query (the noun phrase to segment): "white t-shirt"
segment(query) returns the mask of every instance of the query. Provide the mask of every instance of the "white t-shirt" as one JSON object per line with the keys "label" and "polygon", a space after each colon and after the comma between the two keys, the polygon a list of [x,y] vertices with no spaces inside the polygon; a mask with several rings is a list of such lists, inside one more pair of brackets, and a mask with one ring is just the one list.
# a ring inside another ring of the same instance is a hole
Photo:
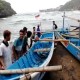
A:
{"label": "white t-shirt", "polygon": [[12,64],[12,59],[11,58],[12,54],[12,50],[11,46],[8,46],[8,47],[3,44],[5,43],[1,43],[0,48],[0,56],[3,56],[5,65],[5,69],[6,68]]}
{"label": "white t-shirt", "polygon": [[52,28],[52,30],[55,30],[55,25],[53,25]]}

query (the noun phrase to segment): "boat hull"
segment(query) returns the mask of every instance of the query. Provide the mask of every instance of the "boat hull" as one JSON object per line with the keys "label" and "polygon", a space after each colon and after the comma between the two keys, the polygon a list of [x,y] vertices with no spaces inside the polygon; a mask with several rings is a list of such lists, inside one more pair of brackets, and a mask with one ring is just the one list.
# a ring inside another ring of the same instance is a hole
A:
{"label": "boat hull", "polygon": [[[69,41],[70,42],[67,42],[61,41],[62,45],[73,55],[76,59],[80,61],[80,49],[73,43]],[[58,32],[56,32],[56,37],[59,39],[66,39]],[[76,45],[78,43],[77,41]],[[67,39],[70,40],[72,39]]]}
{"label": "boat hull", "polygon": [[[20,70],[25,68],[36,67],[43,67],[48,65],[52,57],[54,49],[54,42],[43,42],[37,41],[39,42],[36,42],[26,54],[25,54],[18,60],[6,69],[9,69],[7,70],[16,69],[20,69]],[[0,75],[0,79],[3,80],[25,80],[23,78],[26,76],[23,74],[12,74],[10,75]],[[36,72],[32,73],[28,73],[30,74],[30,79],[33,80],[41,80],[45,73],[46,72]],[[41,39],[48,38],[52,38],[54,41],[54,32],[52,33],[46,33],[42,34],[41,38],[40,36]],[[50,51],[45,53],[46,52],[40,53],[34,52],[35,49],[40,49],[41,48],[50,48]],[[45,56],[42,56],[42,54],[45,54]]]}
{"label": "boat hull", "polygon": [[[39,67],[48,66],[51,59],[53,55],[54,47],[54,42],[51,47],[50,53],[48,57],[45,61],[45,62]],[[31,75],[31,80],[41,80],[45,74],[45,72],[36,72]],[[54,40],[54,32],[52,33],[44,33],[40,38],[40,39],[49,38]]]}

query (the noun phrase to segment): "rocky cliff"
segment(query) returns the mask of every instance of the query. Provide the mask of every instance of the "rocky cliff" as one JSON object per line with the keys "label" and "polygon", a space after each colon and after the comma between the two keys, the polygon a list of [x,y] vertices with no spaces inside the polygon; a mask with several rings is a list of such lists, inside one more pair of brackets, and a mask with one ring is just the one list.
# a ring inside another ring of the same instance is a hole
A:
{"label": "rocky cliff", "polygon": [[4,0],[0,0],[0,18],[11,16],[14,14],[16,14],[16,12],[11,8],[11,4],[7,2]]}
{"label": "rocky cliff", "polygon": [[80,10],[80,0],[72,0],[68,2],[59,9],[60,11],[64,11],[67,10],[65,11],[72,10]]}
{"label": "rocky cliff", "polygon": [[69,1],[65,4],[64,5],[60,5],[60,6],[56,8],[52,8],[43,10],[40,10],[40,12],[46,12],[59,11],[67,11],[76,10],[80,10],[80,0],[71,0]]}

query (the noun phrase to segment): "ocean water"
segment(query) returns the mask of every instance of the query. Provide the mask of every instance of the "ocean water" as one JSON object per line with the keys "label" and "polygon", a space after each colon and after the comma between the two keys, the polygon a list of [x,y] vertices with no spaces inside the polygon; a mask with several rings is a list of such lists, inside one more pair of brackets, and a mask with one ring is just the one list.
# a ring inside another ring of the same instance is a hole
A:
{"label": "ocean water", "polygon": [[[49,30],[53,29],[52,28],[52,21],[54,20],[58,26],[58,28],[62,28],[63,26],[63,17],[62,17],[64,12],[54,11],[56,12],[46,12],[36,13],[26,14],[28,13],[24,14],[17,14],[10,17],[5,18],[1,18],[0,21],[0,40],[1,42],[3,38],[3,34],[2,36],[3,31],[7,29],[8,30],[10,30],[12,34],[11,35],[11,41],[14,41],[19,35],[19,30],[23,28],[23,27],[27,27],[28,29],[28,30],[32,31],[32,28],[35,26],[37,29],[37,25],[40,24],[41,26],[40,27],[42,31]],[[80,19],[80,11],[67,11],[66,10],[65,15],[76,19]],[[74,25],[79,26],[79,23],[76,21],[71,19],[65,18],[65,27],[70,28],[71,25]],[[34,17],[37,15],[41,15],[38,17]]]}

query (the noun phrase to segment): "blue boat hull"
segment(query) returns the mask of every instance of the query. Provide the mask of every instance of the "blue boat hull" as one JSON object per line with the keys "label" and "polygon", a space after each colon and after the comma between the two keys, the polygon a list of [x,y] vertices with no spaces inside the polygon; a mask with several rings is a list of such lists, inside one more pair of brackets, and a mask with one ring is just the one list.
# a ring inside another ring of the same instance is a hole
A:
{"label": "blue boat hull", "polygon": [[[33,67],[31,68],[36,67],[40,67],[47,66],[49,63],[52,57],[53,53],[54,43],[50,42],[41,42],[39,41],[35,43],[28,52],[27,52],[18,60],[6,69],[9,69],[7,70],[16,69],[21,69],[19,70],[26,68],[28,68]],[[24,74],[10,74],[12,75],[8,74],[10,75],[0,75],[0,80],[19,80],[21,76],[24,76]],[[36,73],[31,74],[31,79],[34,80],[40,80],[44,74],[45,73],[34,72]],[[54,33],[46,33],[44,34],[40,37],[41,39],[46,38],[50,38],[54,39]],[[50,51],[44,52],[34,52],[35,49],[43,49],[44,48],[50,48]]]}
{"label": "blue boat hull", "polygon": [[61,42],[64,46],[74,57],[80,61],[80,50],[78,46],[80,46],[80,42],[78,38],[70,37],[66,37],[66,38],[62,36],[59,32],[56,32],[56,37],[59,39],[66,39],[70,41],[66,43],[67,42]]}

